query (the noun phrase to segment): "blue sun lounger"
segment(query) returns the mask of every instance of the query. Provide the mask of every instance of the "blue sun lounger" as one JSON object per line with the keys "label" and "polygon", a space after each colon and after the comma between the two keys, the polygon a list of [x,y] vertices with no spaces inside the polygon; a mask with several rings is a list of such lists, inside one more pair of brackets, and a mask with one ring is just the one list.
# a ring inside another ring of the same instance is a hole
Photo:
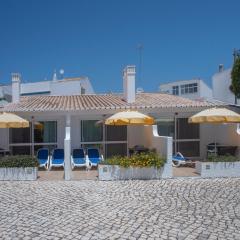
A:
{"label": "blue sun lounger", "polygon": [[85,167],[86,165],[86,161],[85,154],[83,148],[78,148],[80,149],[73,149],[72,155],[71,158],[72,169],[74,169],[74,167]]}
{"label": "blue sun lounger", "polygon": [[49,170],[51,170],[52,167],[64,167],[64,149],[60,149],[56,148],[58,149],[54,149],[52,155],[52,156],[50,160]]}
{"label": "blue sun lounger", "polygon": [[191,163],[193,162],[189,159],[185,157],[179,152],[177,152],[172,158],[172,164],[174,167],[178,167],[182,165],[185,165]]}
{"label": "blue sun lounger", "polygon": [[87,151],[87,159],[91,168],[93,166],[98,166],[98,164],[101,163],[99,162],[103,160],[103,156],[101,156],[98,149],[94,148],[88,148]]}
{"label": "blue sun lounger", "polygon": [[39,163],[39,167],[44,167],[46,169],[48,168],[49,160],[49,150],[46,148],[42,148],[38,150],[37,153],[37,159]]}

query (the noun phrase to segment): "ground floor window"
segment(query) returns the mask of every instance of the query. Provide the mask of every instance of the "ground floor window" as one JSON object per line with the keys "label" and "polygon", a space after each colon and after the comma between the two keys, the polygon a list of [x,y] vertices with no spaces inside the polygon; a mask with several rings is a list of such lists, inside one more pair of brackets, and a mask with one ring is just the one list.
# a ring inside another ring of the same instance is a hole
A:
{"label": "ground floor window", "polygon": [[46,143],[57,142],[57,122],[55,121],[40,121],[34,123],[34,142],[37,143]]}
{"label": "ground floor window", "polygon": [[199,157],[200,155],[200,131],[199,124],[192,124],[188,123],[188,118],[160,118],[156,120],[156,121],[158,128],[158,134],[161,136],[169,136],[173,137],[173,155],[177,152],[181,152],[184,156],[189,157]]}
{"label": "ground floor window", "polygon": [[176,147],[176,152],[181,152],[184,156],[189,157],[199,157],[200,155],[200,141],[198,140],[194,141],[177,141],[175,145]]}
{"label": "ground floor window", "polygon": [[31,155],[31,147],[30,145],[28,146],[10,146],[10,151],[12,155]]}
{"label": "ground floor window", "polygon": [[48,148],[50,152],[51,150],[57,147],[57,121],[42,121],[38,122],[37,121],[30,123],[30,128],[19,128],[21,129],[15,128],[9,129],[9,139],[10,153],[14,155],[36,155],[38,149],[43,148]]}
{"label": "ground floor window", "polygon": [[105,144],[105,157],[107,158],[111,157],[115,155],[122,156],[126,156],[128,150],[127,147],[127,143],[123,143],[113,144],[109,143],[111,144]]}
{"label": "ground floor window", "polygon": [[174,138],[175,134],[175,125],[174,118],[162,118],[160,119],[156,119],[157,126],[158,128],[158,132],[159,136],[170,136]]}
{"label": "ground floor window", "polygon": [[98,148],[105,159],[114,155],[119,155],[123,156],[127,155],[128,150],[127,147],[127,126],[107,126],[102,124],[101,121],[97,120],[82,120],[81,123],[81,147],[85,148],[86,149],[91,147]]}
{"label": "ground floor window", "polygon": [[84,142],[98,142],[103,141],[103,124],[101,123],[97,123],[100,121],[96,120],[84,120],[82,121],[81,122],[81,141]]}

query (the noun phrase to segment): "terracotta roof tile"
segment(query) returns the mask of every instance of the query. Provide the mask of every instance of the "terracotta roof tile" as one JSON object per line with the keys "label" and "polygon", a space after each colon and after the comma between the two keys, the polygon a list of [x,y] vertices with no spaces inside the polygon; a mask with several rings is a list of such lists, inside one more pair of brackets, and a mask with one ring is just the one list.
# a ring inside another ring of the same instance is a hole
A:
{"label": "terracotta roof tile", "polygon": [[107,94],[85,95],[63,96],[25,96],[21,98],[19,103],[10,103],[5,106],[3,110],[10,112],[30,112],[53,111],[66,111],[87,110],[110,109],[138,109],[159,108],[192,107],[210,107],[218,105],[224,105],[215,102],[203,101],[195,101],[188,99],[180,97],[167,94],[159,93],[140,93],[136,95],[136,100],[134,103],[130,104],[123,100],[123,96],[120,94]]}

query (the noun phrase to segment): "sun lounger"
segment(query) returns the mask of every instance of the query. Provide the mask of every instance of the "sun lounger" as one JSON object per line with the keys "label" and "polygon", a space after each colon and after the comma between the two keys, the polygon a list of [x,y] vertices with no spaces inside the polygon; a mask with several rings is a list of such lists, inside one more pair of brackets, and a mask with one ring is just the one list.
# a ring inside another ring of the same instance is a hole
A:
{"label": "sun lounger", "polygon": [[49,170],[53,167],[64,167],[64,149],[54,149],[52,155],[52,156],[50,160]]}
{"label": "sun lounger", "polygon": [[46,148],[42,148],[38,150],[37,154],[37,158],[39,163],[39,167],[44,167],[46,169],[48,168],[49,160],[49,150]]}
{"label": "sun lounger", "polygon": [[185,157],[179,152],[177,152],[172,158],[172,164],[174,167],[178,167],[182,165],[185,165],[191,163],[193,162],[189,159]]}
{"label": "sun lounger", "polygon": [[87,149],[87,157],[86,157],[88,162],[91,168],[93,166],[98,166],[99,163],[101,163],[99,162],[103,160],[103,156],[101,155],[100,154],[98,149],[94,148],[91,148]]}
{"label": "sun lounger", "polygon": [[77,149],[73,149],[72,155],[71,158],[72,169],[74,169],[74,167],[85,167],[86,165],[86,160],[84,152],[85,151],[81,148]]}

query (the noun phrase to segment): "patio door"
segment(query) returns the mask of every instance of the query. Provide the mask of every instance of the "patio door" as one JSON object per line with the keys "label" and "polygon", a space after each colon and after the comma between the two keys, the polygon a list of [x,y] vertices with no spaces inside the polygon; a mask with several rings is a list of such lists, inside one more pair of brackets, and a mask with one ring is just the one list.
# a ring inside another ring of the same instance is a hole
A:
{"label": "patio door", "polygon": [[105,157],[108,158],[114,155],[126,156],[127,154],[127,126],[105,126]]}
{"label": "patio door", "polygon": [[16,155],[23,155],[21,154],[28,155],[36,155],[37,150],[40,148],[47,148],[51,151],[52,149],[57,147],[57,121],[34,121],[30,123],[30,127],[26,128],[15,128],[9,129],[9,142],[10,150],[11,154]]}
{"label": "patio door", "polygon": [[158,134],[162,136],[169,136],[173,137],[173,155],[177,152],[181,152],[184,156],[189,157],[199,157],[200,155],[200,131],[199,124],[189,124],[188,122],[188,118],[175,118],[171,117],[173,118],[162,118],[156,119],[156,122],[158,126]]}
{"label": "patio door", "polygon": [[82,120],[81,123],[81,145],[83,148],[94,147],[99,149],[104,156],[106,158],[110,157],[114,155],[120,155],[122,156],[127,155],[127,127],[125,126],[107,126],[100,123],[99,125],[99,120]]}

